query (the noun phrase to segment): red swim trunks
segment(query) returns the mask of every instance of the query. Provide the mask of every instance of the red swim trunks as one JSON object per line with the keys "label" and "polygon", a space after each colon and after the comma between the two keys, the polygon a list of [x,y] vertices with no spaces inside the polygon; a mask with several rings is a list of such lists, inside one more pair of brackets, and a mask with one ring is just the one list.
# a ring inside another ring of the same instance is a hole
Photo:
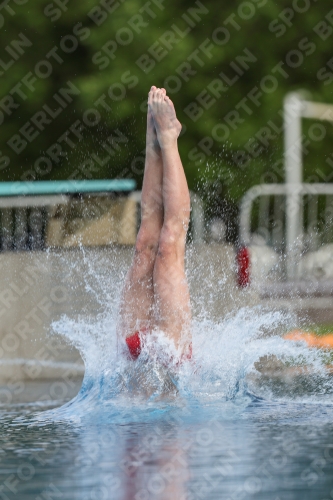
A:
{"label": "red swim trunks", "polygon": [[[131,336],[126,338],[126,343],[128,347],[132,359],[137,359],[139,356],[141,352],[141,341],[139,331],[137,331]],[[192,344],[190,344],[189,347],[187,355],[183,355],[182,359],[186,359],[190,360],[192,357]]]}
{"label": "red swim trunks", "polygon": [[131,336],[126,338],[126,343],[128,347],[130,354],[133,359],[137,359],[141,352],[141,342],[138,330]]}

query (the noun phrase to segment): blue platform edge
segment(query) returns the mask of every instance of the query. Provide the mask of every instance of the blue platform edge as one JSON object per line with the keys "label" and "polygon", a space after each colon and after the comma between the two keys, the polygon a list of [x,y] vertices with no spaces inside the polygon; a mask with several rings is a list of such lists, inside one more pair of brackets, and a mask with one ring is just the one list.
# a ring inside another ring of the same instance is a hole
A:
{"label": "blue platform edge", "polygon": [[0,196],[20,196],[43,195],[52,195],[69,194],[82,193],[105,192],[122,192],[131,191],[136,188],[136,181],[132,179],[115,179],[107,180],[76,180],[52,181],[6,182],[0,182]]}

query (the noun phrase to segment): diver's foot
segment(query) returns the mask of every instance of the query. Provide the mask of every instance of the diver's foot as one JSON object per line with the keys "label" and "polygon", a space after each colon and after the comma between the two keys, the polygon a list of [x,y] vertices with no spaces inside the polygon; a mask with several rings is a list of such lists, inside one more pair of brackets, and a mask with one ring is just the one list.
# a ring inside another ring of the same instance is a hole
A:
{"label": "diver's foot", "polygon": [[158,141],[156,129],[151,108],[150,104],[151,104],[152,95],[156,88],[155,86],[152,86],[150,91],[148,95],[148,99],[147,120],[146,143],[147,146],[151,148],[157,152],[160,151],[160,146]]}
{"label": "diver's foot", "polygon": [[171,99],[166,94],[165,89],[157,89],[152,87],[150,94],[149,106],[152,112],[153,117],[156,129],[157,137],[161,150],[169,146],[174,146],[176,143],[182,127],[176,116],[175,108]]}

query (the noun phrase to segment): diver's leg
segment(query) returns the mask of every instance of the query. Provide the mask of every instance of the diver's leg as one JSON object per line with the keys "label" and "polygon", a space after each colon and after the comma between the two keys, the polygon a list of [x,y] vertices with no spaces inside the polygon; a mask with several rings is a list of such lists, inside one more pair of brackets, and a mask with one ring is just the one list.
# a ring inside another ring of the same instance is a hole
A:
{"label": "diver's leg", "polygon": [[142,327],[149,327],[153,306],[154,297],[153,282],[153,272],[163,218],[162,177],[162,160],[161,151],[157,139],[155,127],[150,107],[150,102],[156,87],[152,87],[148,95],[147,127],[145,168],[142,188],[141,211],[141,223],[137,238],[133,260],[130,268],[127,274],[121,300],[118,332],[124,338],[130,336]]}
{"label": "diver's leg", "polygon": [[177,119],[172,101],[161,92],[153,91],[151,105],[158,138],[162,153],[163,165],[163,196],[164,220],[159,239],[153,277],[155,297],[155,324],[169,336],[175,343],[176,347],[180,347],[187,354],[191,341],[190,324],[191,316],[189,291],[185,273],[184,264],[186,236],[190,213],[190,197],[186,179],[178,150],[177,140],[182,126]]}

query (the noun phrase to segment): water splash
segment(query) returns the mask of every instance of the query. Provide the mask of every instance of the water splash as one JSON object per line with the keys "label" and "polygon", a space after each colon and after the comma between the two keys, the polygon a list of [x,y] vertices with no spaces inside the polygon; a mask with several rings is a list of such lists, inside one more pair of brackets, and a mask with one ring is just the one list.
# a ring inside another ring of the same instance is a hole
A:
{"label": "water splash", "polygon": [[[78,259],[77,252],[69,252],[58,257],[63,265],[57,265],[66,275],[67,282],[71,283],[71,297],[79,296],[72,317],[64,316],[52,324],[52,333],[64,337],[68,342],[79,350],[85,365],[85,374],[81,389],[74,399],[60,408],[43,413],[39,419],[92,420],[99,414],[101,418],[116,422],[140,421],[177,408],[192,414],[201,413],[208,408],[213,412],[225,415],[228,408],[243,408],[260,398],[270,401],[314,402],[324,400],[328,405],[332,403],[332,380],[326,365],[330,363],[325,352],[309,347],[304,342],[293,342],[282,339],[283,334],[299,326],[295,317],[288,313],[268,310],[261,307],[240,308],[219,319],[216,313],[216,298],[222,303],[228,298],[228,303],[239,303],[235,289],[227,275],[222,273],[218,282],[213,260],[197,258],[190,280],[194,291],[193,297],[196,313],[192,324],[193,342],[193,360],[178,364],[171,359],[177,359],[170,343],[161,332],[154,332],[144,346],[138,361],[133,361],[123,354],[117,343],[116,328],[120,289],[119,283],[123,283],[130,254],[126,258],[118,251],[110,256],[108,252],[93,252],[82,247]],[[83,286],[91,300],[80,300]],[[214,316],[209,312],[214,309]]]}
{"label": "water splash", "polygon": [[[321,401],[322,395],[332,395],[330,376],[326,368],[326,358],[322,351],[308,348],[303,342],[289,342],[280,335],[295,325],[295,318],[288,314],[256,308],[242,308],[218,322],[205,319],[193,321],[193,360],[180,363],[171,360],[175,358],[170,343],[161,332],[154,332],[144,346],[138,361],[128,359],[117,345],[115,322],[113,314],[101,314],[95,319],[82,318],[77,320],[66,317],[52,324],[54,332],[63,336],[80,351],[85,364],[85,374],[81,389],[76,398],[60,408],[43,413],[42,420],[67,419],[77,422],[93,420],[101,416],[109,421],[123,423],[150,419],[176,408],[186,410],[190,414],[196,409],[226,412],[232,402],[233,407],[244,408],[255,399],[264,398],[272,401],[283,400],[305,402]],[[325,401],[330,404],[333,399],[329,396]]]}

